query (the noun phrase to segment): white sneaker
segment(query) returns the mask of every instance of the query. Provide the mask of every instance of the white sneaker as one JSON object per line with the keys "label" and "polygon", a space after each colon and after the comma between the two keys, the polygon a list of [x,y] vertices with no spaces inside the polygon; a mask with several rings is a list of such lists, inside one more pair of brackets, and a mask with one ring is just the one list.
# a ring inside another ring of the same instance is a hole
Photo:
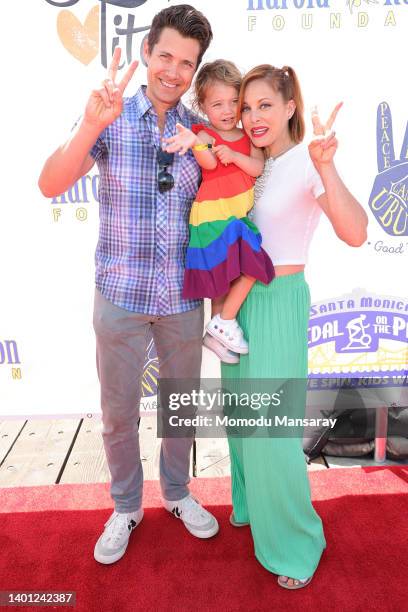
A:
{"label": "white sneaker", "polygon": [[206,329],[209,334],[221,342],[225,347],[234,352],[241,354],[247,354],[249,351],[248,343],[244,337],[243,332],[236,319],[226,321],[221,319],[220,315],[215,315],[207,325]]}
{"label": "white sneaker", "polygon": [[95,545],[94,554],[95,560],[103,564],[110,564],[116,562],[125,554],[127,547],[130,535],[133,530],[141,521],[143,517],[143,508],[133,513],[119,513],[114,511],[108,520],[105,524],[105,529]]}
{"label": "white sneaker", "polygon": [[235,364],[239,363],[240,359],[238,354],[231,351],[224,346],[219,340],[212,336],[206,333],[203,339],[203,345],[215,353],[219,358],[223,362],[229,364]]}
{"label": "white sneaker", "polygon": [[219,529],[218,523],[214,516],[204,508],[201,505],[190,493],[188,496],[181,500],[175,501],[170,501],[163,499],[164,507],[176,517],[182,520],[187,530],[193,535],[199,538],[209,538],[215,535]]}

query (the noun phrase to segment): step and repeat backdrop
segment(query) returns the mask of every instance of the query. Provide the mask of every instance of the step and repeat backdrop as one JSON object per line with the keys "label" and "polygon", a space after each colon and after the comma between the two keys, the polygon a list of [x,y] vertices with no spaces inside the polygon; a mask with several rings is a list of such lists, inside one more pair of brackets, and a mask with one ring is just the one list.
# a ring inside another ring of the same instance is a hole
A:
{"label": "step and repeat backdrop", "polygon": [[[94,287],[94,255],[98,232],[98,167],[57,198],[45,199],[36,185],[44,161],[57,146],[68,138],[72,126],[83,110],[90,91],[102,81],[116,45],[122,47],[122,72],[133,59],[140,59],[140,50],[155,13],[167,6],[181,2],[162,0],[16,0],[5,7],[2,28],[3,58],[2,168],[0,218],[0,419],[33,416],[97,414],[100,410],[92,318]],[[244,72],[258,63],[289,64],[298,72],[303,91],[311,139],[310,109],[316,105],[324,119],[338,101],[345,101],[335,125],[339,141],[337,167],[350,190],[364,206],[369,217],[368,241],[359,249],[351,248],[339,241],[325,218],[321,221],[313,243],[307,273],[313,298],[309,334],[309,364],[311,377],[359,377],[374,384],[389,380],[398,385],[406,381],[408,357],[408,144],[406,90],[406,35],[408,24],[408,1],[402,0],[190,0],[211,21],[215,37],[205,59],[232,59]],[[158,364],[152,341],[146,354],[142,408],[147,413],[155,408]],[[207,378],[219,376],[219,365],[215,357],[205,349],[202,374]],[[125,94],[131,96],[145,80],[145,66],[141,63]]]}

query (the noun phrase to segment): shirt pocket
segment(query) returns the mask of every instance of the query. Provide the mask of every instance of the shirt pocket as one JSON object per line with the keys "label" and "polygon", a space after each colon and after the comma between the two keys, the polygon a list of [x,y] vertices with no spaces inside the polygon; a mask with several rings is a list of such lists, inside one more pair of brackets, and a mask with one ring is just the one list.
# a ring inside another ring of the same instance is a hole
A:
{"label": "shirt pocket", "polygon": [[176,187],[182,196],[191,201],[195,198],[197,192],[201,181],[201,171],[190,149],[185,155],[180,158],[180,162],[178,172],[176,178]]}
{"label": "shirt pocket", "polygon": [[149,182],[155,179],[155,174],[156,166],[154,156],[154,149],[147,136],[131,126],[126,124],[112,133],[112,137],[107,142],[109,152],[108,159],[108,179],[111,198],[115,196],[138,193],[139,195],[143,195]]}

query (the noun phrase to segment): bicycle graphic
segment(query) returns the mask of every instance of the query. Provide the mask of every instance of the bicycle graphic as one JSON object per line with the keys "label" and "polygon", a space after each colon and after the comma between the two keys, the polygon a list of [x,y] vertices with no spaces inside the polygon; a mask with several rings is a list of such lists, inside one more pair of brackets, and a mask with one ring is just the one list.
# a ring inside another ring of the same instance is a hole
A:
{"label": "bicycle graphic", "polygon": [[360,316],[350,320],[347,324],[346,327],[349,337],[349,341],[348,345],[342,348],[341,351],[350,350],[359,350],[362,348],[369,349],[372,342],[372,336],[365,331],[370,327],[370,323],[364,324],[364,322],[368,316],[362,313]]}

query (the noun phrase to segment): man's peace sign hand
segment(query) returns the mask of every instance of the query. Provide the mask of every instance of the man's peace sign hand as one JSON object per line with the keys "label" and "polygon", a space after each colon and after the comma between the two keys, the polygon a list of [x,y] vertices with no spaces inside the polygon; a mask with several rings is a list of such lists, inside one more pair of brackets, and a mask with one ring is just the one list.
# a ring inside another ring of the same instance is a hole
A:
{"label": "man's peace sign hand", "polygon": [[121,49],[116,46],[108,72],[107,78],[102,83],[101,88],[93,90],[86,106],[84,120],[97,127],[100,132],[110,124],[121,114],[123,106],[123,94],[138,65],[138,61],[133,61],[120,81],[116,82],[121,53]]}

